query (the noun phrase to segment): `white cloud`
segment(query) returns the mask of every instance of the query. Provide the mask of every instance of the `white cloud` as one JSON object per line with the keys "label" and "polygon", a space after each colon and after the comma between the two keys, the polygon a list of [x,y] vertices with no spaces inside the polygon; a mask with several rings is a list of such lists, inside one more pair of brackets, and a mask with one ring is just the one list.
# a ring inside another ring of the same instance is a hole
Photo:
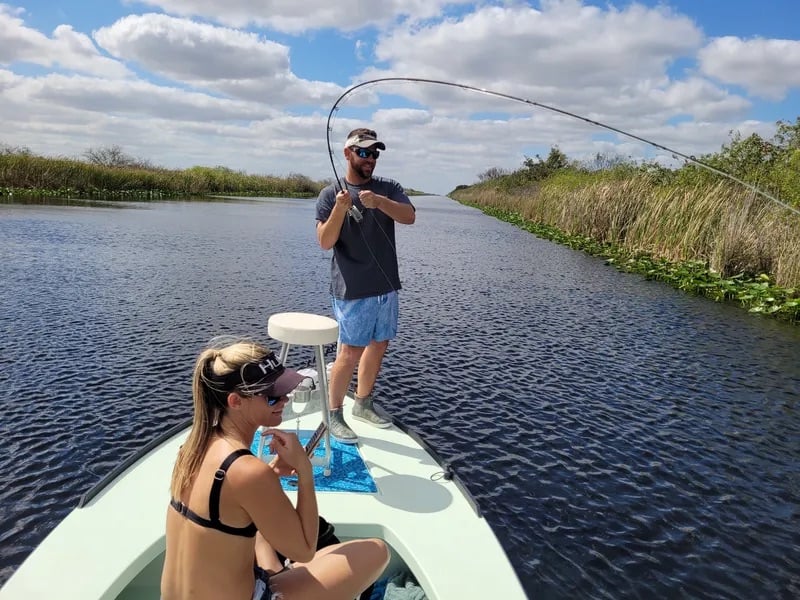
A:
{"label": "white cloud", "polygon": [[430,77],[486,84],[494,88],[540,90],[544,88],[560,89],[631,82],[655,72],[662,72],[668,64],[680,57],[690,55],[701,44],[702,34],[686,17],[671,14],[663,9],[647,9],[639,5],[633,5],[621,11],[616,9],[603,10],[574,1],[551,3],[542,11],[526,6],[482,8],[460,20],[429,25],[424,28],[404,27],[379,41],[376,52],[379,59],[394,64],[394,72],[413,68],[415,73]]}
{"label": "white cloud", "polygon": [[[361,78],[416,76],[484,88],[566,110],[644,137],[654,131],[654,141],[677,140],[688,154],[715,150],[750,107],[750,101],[697,76],[673,81],[668,70],[675,61],[691,57],[703,43],[703,34],[691,20],[662,8],[650,9],[635,4],[623,9],[602,9],[568,1],[544,3],[540,11],[527,6],[485,7],[461,18],[419,27],[401,27],[379,41],[375,53],[388,67],[365,69]],[[525,155],[557,145],[563,150],[590,157],[616,136],[579,120],[559,116],[537,107],[435,84],[387,83],[372,92],[406,94],[427,107],[433,118],[421,128],[404,127],[402,136],[412,147],[425,139],[428,151],[441,147],[439,154],[457,155],[462,163],[474,165],[470,180],[487,166],[518,167]],[[506,113],[513,121],[494,118],[466,124],[459,120],[472,113]],[[652,149],[622,136],[621,142],[638,148],[636,155],[652,155]],[[438,139],[461,145],[459,150],[440,146]],[[679,126],[664,124],[672,119],[684,119]],[[703,139],[686,134],[693,129],[703,134]],[[501,148],[495,140],[504,140]]]}
{"label": "white cloud", "polygon": [[222,121],[274,117],[278,112],[264,104],[217,98],[205,94],[157,85],[144,81],[110,80],[80,76],[67,76],[54,74],[36,78],[19,78],[15,87],[8,90],[9,96],[22,103],[59,105],[73,109],[103,114],[118,115],[123,114],[147,118],[152,117],[172,119],[178,121],[194,121],[199,120]]}
{"label": "white cloud", "polygon": [[122,64],[101,54],[87,35],[74,31],[70,25],[60,25],[55,28],[52,37],[48,37],[40,32],[27,26],[19,15],[24,14],[22,9],[12,10],[8,5],[0,4],[0,64],[26,63],[48,67],[59,67],[66,70],[112,78],[128,77],[131,72]]}
{"label": "white cloud", "polygon": [[222,3],[215,0],[141,0],[143,4],[156,7],[170,13],[182,16],[207,18],[234,27],[253,25],[265,26],[282,32],[299,33],[315,29],[334,28],[346,31],[353,31],[369,26],[385,26],[399,19],[410,18],[414,20],[438,17],[447,6],[471,4],[473,0],[375,0],[368,2],[361,0],[339,0],[335,3],[328,0],[268,0],[256,3],[249,0],[228,0]]}
{"label": "white cloud", "polygon": [[[459,19],[418,27],[402,27],[377,42],[376,54],[388,67],[366,69],[362,78],[401,76],[408,74],[481,87],[546,104],[624,128],[641,126],[697,111],[701,120],[723,120],[742,116],[750,103],[699,77],[686,81],[673,81],[667,71],[677,60],[690,58],[703,43],[703,34],[691,20],[661,7],[652,9],[634,4],[624,9],[603,9],[569,0],[544,3],[541,11],[528,6],[486,7]],[[526,114],[536,109],[437,86],[404,86],[407,94],[434,110],[452,115],[483,111],[506,111],[512,114]]]}
{"label": "white cloud", "polygon": [[683,81],[672,82],[667,86],[650,90],[648,96],[652,104],[664,106],[670,116],[679,115],[691,116],[695,119],[701,121],[721,121],[740,117],[752,104],[745,98],[732,94],[704,79],[693,77]]}
{"label": "white cloud", "polygon": [[252,33],[200,23],[185,19],[150,13],[138,16],[132,15],[119,20],[110,26],[97,30],[94,35],[100,45],[110,53],[122,60],[136,63],[149,72],[180,82],[185,85],[252,101],[268,103],[275,107],[330,102],[343,90],[333,83],[301,80],[290,71],[289,48]]}
{"label": "white cloud", "polygon": [[702,72],[724,83],[740,85],[754,95],[770,99],[779,100],[785,97],[789,89],[800,87],[800,40],[770,39],[757,38],[746,40],[730,36],[717,38],[700,50],[698,57]]}
{"label": "white cloud", "polygon": [[245,78],[270,77],[288,72],[289,66],[289,50],[286,46],[262,39],[258,35],[228,28],[224,28],[159,14],[150,13],[143,15],[131,15],[119,20],[109,27],[103,27],[94,32],[94,37],[101,46],[116,57],[137,63],[150,72],[180,80],[208,80],[222,78],[238,79]]}

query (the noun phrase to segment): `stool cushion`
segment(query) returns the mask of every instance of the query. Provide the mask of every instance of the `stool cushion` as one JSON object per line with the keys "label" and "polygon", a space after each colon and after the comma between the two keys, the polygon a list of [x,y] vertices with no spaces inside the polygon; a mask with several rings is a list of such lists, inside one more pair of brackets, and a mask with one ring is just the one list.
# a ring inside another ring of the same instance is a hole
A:
{"label": "stool cushion", "polygon": [[268,320],[268,335],[275,340],[292,345],[303,345],[318,346],[337,342],[339,331],[337,322],[332,318],[310,313],[292,312],[272,314]]}

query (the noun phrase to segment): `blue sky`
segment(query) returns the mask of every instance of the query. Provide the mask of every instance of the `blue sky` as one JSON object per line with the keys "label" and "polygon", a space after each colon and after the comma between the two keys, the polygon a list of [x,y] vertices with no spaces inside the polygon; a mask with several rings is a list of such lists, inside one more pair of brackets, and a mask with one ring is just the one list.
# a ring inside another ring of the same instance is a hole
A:
{"label": "blue sky", "polygon": [[[796,0],[652,1],[631,2],[575,0],[470,2],[465,0],[303,0],[174,0],[53,2],[0,0],[0,145],[27,148],[41,155],[81,157],[87,149],[118,145],[128,154],[165,167],[224,166],[252,173],[283,175],[300,173],[319,180],[332,177],[326,138],[327,116],[335,100],[352,85],[369,79],[389,77],[427,78],[478,87],[546,104],[603,122],[689,155],[717,151],[733,131],[771,136],[777,120],[794,122],[800,115],[800,5]],[[332,123],[331,135],[337,168],[342,167],[340,145],[349,129],[366,123],[377,130],[388,146],[375,172],[417,189],[444,194],[490,168],[516,169],[524,159],[556,145],[572,158],[586,161],[598,152],[671,162],[654,148],[529,105],[435,84],[381,84],[364,87],[346,97]]]}

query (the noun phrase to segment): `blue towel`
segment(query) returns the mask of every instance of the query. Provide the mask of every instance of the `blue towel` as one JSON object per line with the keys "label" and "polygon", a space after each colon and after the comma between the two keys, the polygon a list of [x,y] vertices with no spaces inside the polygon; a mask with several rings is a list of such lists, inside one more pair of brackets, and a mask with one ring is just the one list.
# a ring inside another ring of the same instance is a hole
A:
{"label": "blue towel", "polygon": [[[315,490],[320,491],[338,491],[364,493],[377,493],[377,486],[361,456],[356,444],[345,444],[331,437],[331,447],[332,451],[331,472],[330,476],[325,476],[323,468],[319,466],[314,467]],[[281,477],[281,483],[284,490],[288,491],[297,489],[297,482],[296,477]],[[257,431],[251,446],[251,451],[257,455],[261,434]],[[309,430],[301,430],[299,434],[300,441],[304,444],[311,436],[313,432]],[[314,452],[314,456],[325,457],[324,440]],[[265,456],[269,452],[268,445],[264,451]]]}

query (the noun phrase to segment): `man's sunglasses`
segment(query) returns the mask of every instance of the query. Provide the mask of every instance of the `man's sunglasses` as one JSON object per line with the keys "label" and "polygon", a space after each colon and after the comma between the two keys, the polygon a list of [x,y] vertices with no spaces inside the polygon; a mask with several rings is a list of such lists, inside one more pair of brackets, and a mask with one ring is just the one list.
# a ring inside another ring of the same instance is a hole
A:
{"label": "man's sunglasses", "polygon": [[365,159],[371,157],[377,160],[380,155],[380,151],[364,148],[354,147],[350,149],[360,158]]}

